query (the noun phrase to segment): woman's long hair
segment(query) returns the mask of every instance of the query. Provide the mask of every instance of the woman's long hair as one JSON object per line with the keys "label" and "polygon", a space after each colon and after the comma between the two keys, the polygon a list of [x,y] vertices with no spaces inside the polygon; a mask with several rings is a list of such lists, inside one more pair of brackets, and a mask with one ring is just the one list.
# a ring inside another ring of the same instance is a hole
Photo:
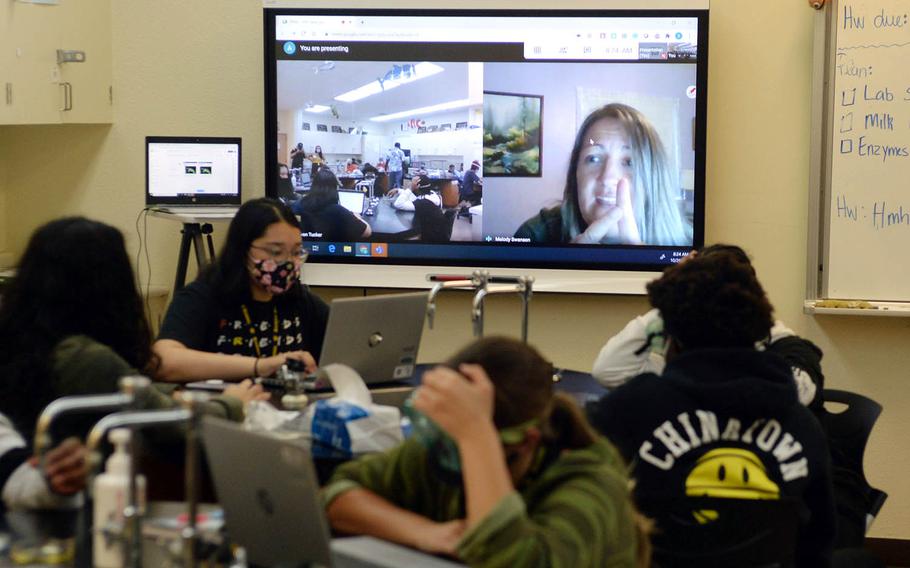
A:
{"label": "woman's long hair", "polygon": [[638,109],[619,103],[611,103],[592,112],[585,120],[579,129],[574,143],[569,165],[561,210],[562,222],[562,239],[567,242],[586,230],[587,225],[582,216],[578,201],[577,165],[590,127],[599,120],[609,118],[617,120],[629,138],[633,156],[632,163],[634,178],[631,190],[634,212],[642,242],[653,245],[690,245],[692,241],[692,230],[683,223],[678,203],[673,196],[676,177],[670,169],[665,149],[657,131],[648,119]]}
{"label": "woman's long hair", "polygon": [[302,209],[309,213],[315,213],[330,205],[339,203],[338,184],[338,180],[334,173],[330,170],[326,168],[321,168],[312,179],[311,188],[302,199]]}
{"label": "woman's long hair", "polygon": [[[229,227],[224,244],[215,262],[200,275],[201,279],[211,285],[223,305],[233,305],[248,301],[251,296],[251,282],[248,268],[250,247],[254,241],[264,235],[269,226],[275,223],[284,222],[299,230],[300,224],[297,218],[288,206],[278,200],[270,198],[259,198],[245,202],[239,209]],[[289,298],[296,297],[302,293],[300,283],[295,281],[290,290],[280,296]]]}
{"label": "woman's long hair", "polygon": [[[277,180],[276,189],[276,193],[279,198],[290,201],[294,201],[297,197],[294,191],[294,187],[292,179],[292,175],[287,165],[279,162],[278,165],[278,170],[279,174]],[[282,178],[280,174],[282,167],[288,172],[288,178]]]}
{"label": "woman's long hair", "polygon": [[51,366],[51,352],[61,340],[74,335],[84,335],[109,347],[138,371],[152,373],[157,363],[150,350],[151,333],[121,232],[114,227],[82,217],[68,217],[48,223],[34,232],[21,259],[15,278],[4,293],[0,307],[0,410],[10,418],[23,435],[30,437],[39,413],[56,395]]}

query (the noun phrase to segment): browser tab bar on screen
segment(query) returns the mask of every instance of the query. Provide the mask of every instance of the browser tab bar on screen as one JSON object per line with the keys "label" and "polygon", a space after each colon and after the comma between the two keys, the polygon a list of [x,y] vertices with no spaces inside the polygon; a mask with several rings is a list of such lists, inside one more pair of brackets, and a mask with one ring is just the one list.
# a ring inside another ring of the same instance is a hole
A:
{"label": "browser tab bar on screen", "polygon": [[[279,16],[276,22],[276,40],[382,41],[401,42],[442,41],[488,43],[520,43],[571,37],[577,45],[580,54],[584,55],[584,47],[588,45],[592,54],[597,51],[591,40],[621,42],[625,45],[610,45],[611,52],[623,53],[629,42],[697,42],[697,24],[694,18],[661,18],[639,19],[617,18],[610,21],[610,29],[602,29],[602,24],[592,18],[572,18],[534,19],[523,24],[514,21],[523,18],[490,18],[482,23],[473,18],[457,17],[447,18],[443,24],[428,26],[428,19],[423,17],[390,18],[383,16],[358,17],[354,16]],[[566,51],[572,50],[572,45],[566,45]]]}

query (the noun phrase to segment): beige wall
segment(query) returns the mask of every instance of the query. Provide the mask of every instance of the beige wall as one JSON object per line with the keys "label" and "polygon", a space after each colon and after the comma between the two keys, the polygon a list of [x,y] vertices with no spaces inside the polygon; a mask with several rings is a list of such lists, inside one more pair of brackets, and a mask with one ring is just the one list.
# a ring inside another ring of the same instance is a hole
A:
{"label": "beige wall", "polygon": [[[910,468],[905,436],[910,430],[910,391],[902,382],[910,363],[910,319],[810,317],[801,313],[805,284],[812,10],[797,0],[713,0],[710,39],[707,240],[736,242],[750,251],[780,317],[824,348],[828,385],[860,391],[884,403],[885,409],[868,449],[866,466],[871,482],[892,495],[871,534],[881,537],[910,538],[910,488],[905,474]],[[0,245],[18,253],[36,225],[63,214],[83,213],[112,223],[123,229],[134,252],[137,245],[134,223],[143,203],[144,135],[241,135],[244,141],[243,184],[246,196],[262,194],[263,148],[261,5],[257,0],[235,1],[119,0],[113,3],[114,122],[113,126],[0,127]],[[537,295],[532,305],[531,336],[559,366],[587,369],[602,342],[634,315],[647,309],[643,297]],[[469,339],[468,298],[456,293],[442,302],[439,327],[427,333],[421,360],[438,360]],[[171,286],[179,228],[161,219],[148,219],[153,284]],[[489,330],[517,334],[517,303],[496,298],[489,302]],[[321,290],[327,297],[362,293],[358,288]],[[499,7],[529,6],[514,0],[499,0]],[[571,4],[592,7],[595,2],[576,0]]]}

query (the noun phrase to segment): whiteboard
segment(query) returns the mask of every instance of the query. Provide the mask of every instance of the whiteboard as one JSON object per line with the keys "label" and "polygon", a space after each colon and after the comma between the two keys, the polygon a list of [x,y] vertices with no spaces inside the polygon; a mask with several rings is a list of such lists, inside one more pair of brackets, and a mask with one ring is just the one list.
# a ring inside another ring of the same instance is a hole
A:
{"label": "whiteboard", "polygon": [[810,274],[815,273],[814,290],[809,289],[809,297],[855,299],[888,302],[910,302],[910,116],[910,0],[834,0],[817,23],[815,69],[816,110],[821,115],[813,118],[813,158],[820,169],[812,176],[819,222],[809,227],[819,233],[813,244],[810,234]]}

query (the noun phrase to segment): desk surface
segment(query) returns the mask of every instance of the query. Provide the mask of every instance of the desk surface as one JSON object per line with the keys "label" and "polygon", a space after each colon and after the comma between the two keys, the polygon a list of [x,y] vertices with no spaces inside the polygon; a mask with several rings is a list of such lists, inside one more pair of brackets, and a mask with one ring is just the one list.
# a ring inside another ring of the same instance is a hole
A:
{"label": "desk surface", "polygon": [[457,562],[430,555],[386,541],[366,536],[337,538],[332,540],[331,547],[333,560],[335,568],[396,568],[410,566],[425,568],[451,568],[465,565]]}
{"label": "desk surface", "polygon": [[[452,568],[465,565],[453,561],[433,556],[383,540],[366,536],[332,538],[331,545],[334,568],[398,568],[404,566],[419,566],[423,568]],[[146,520],[143,532],[146,538],[144,553],[143,564],[149,566],[164,566],[167,559],[166,554],[159,542],[177,541],[180,534],[176,524],[171,529],[162,527],[162,521],[174,522],[176,516],[185,513],[186,504],[177,502],[150,502],[150,514],[148,518],[157,518],[158,522]],[[203,533],[207,542],[221,543],[221,536],[217,529],[211,530],[203,526],[199,528]],[[223,518],[218,511],[218,506],[201,504],[199,509],[200,513],[218,519]],[[211,526],[219,526],[219,521],[205,523]]]}
{"label": "desk surface", "polygon": [[[431,556],[400,546],[368,537],[354,537],[350,538],[332,539],[332,550],[336,567],[347,568],[361,568],[409,566],[420,566],[430,568],[449,568],[462,565],[451,561]],[[571,370],[560,370],[555,388],[570,395],[582,405],[600,397],[609,392],[594,380],[590,374]],[[378,404],[400,405],[409,393],[420,384],[422,375],[433,364],[420,364],[413,378],[399,383],[373,386],[374,399]],[[151,503],[149,512],[151,517],[174,515],[183,512],[183,505],[176,503]],[[144,549],[148,566],[164,565],[159,562],[163,557],[161,550],[148,543]],[[156,536],[163,536],[150,525],[146,532]],[[211,511],[211,505],[200,505],[202,511]],[[381,392],[388,394],[389,400],[377,395]],[[164,479],[156,475],[155,480],[160,484]],[[5,559],[0,556],[0,566]],[[173,483],[180,485],[178,479]]]}
{"label": "desk surface", "polygon": [[[454,561],[434,556],[383,540],[366,536],[334,538],[330,541],[334,568],[398,568],[404,566],[419,566],[423,568],[453,568],[465,565]],[[173,558],[167,549],[168,545],[179,541],[182,524],[177,521],[179,515],[183,515],[187,509],[184,502],[149,502],[149,510],[143,524],[143,566],[167,566]],[[220,529],[223,523],[221,509],[217,505],[200,504],[198,510],[200,515],[208,517],[198,528],[205,542],[217,546],[223,541]],[[0,544],[8,544],[12,538],[10,533],[0,531]],[[11,561],[3,550],[0,554],[0,566],[8,566]],[[35,568],[47,568],[47,563],[19,565]],[[75,512],[70,512],[70,523],[75,523]],[[33,535],[39,541],[45,537]]]}
{"label": "desk surface", "polygon": [[363,218],[371,227],[374,233],[392,234],[407,231],[413,228],[414,211],[402,211],[395,209],[392,205],[392,200],[388,198],[381,198],[375,209],[374,215],[370,216],[363,216]]}
{"label": "desk surface", "polygon": [[[607,394],[608,390],[597,382],[590,373],[566,369],[558,369],[556,375],[554,388],[571,396],[583,408],[587,403],[598,399]],[[423,373],[436,365],[432,364],[417,364],[413,377],[403,381],[373,384],[369,385],[369,389],[376,404],[401,407],[404,401],[413,389],[420,385]],[[204,382],[190,383],[186,386],[196,389],[220,391],[229,383],[214,382]],[[311,400],[317,400],[334,396],[334,392],[330,389],[307,394]],[[272,403],[281,408],[280,399],[283,392],[279,390],[273,390]]]}

